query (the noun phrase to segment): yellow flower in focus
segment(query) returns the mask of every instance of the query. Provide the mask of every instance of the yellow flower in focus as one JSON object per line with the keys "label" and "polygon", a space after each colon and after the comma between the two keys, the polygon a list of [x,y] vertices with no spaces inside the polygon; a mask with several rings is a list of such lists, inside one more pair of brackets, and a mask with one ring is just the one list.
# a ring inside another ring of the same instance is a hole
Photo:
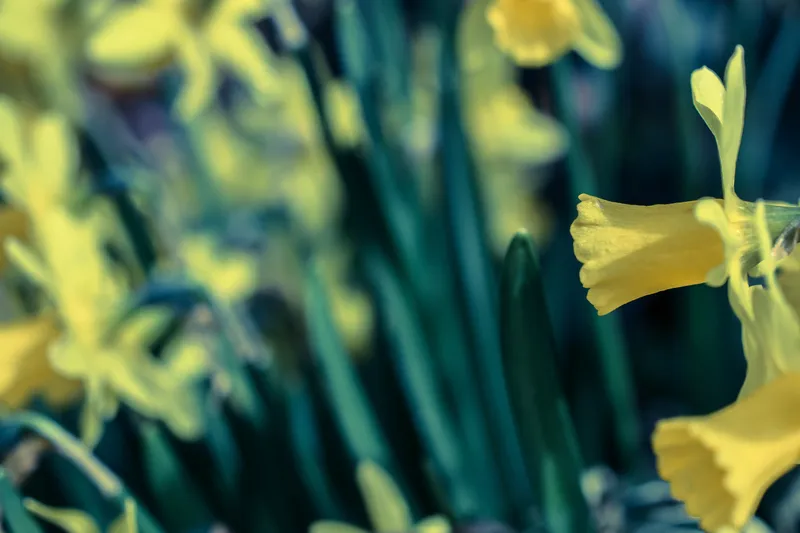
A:
{"label": "yellow flower in focus", "polygon": [[[25,507],[29,512],[69,533],[100,533],[100,528],[89,514],[74,509],[62,509],[50,507],[27,497],[24,501]],[[107,527],[107,533],[138,533],[135,502],[131,499],[125,499],[124,512]]]}
{"label": "yellow flower in focus", "polygon": [[[724,85],[714,73],[704,67],[691,75],[694,104],[717,140],[721,168],[723,199],[703,199],[691,202],[650,206],[635,206],[606,201],[587,195],[580,195],[579,214],[571,228],[576,256],[583,265],[580,276],[584,287],[589,289],[588,298],[601,314],[605,314],[632,300],[665,290],[704,282],[712,286],[720,286],[730,279],[729,290],[739,293],[738,300],[746,300],[747,275],[758,263],[759,244],[754,224],[755,203],[740,200],[734,191],[735,172],[744,119],[745,93],[743,50],[738,46],[727,66]],[[792,221],[800,215],[800,207],[771,201],[765,205],[767,230],[771,239],[777,238]]]}
{"label": "yellow flower in focus", "polygon": [[255,99],[261,100],[270,93],[275,83],[275,75],[271,66],[273,58],[268,46],[253,24],[267,15],[270,1],[266,0],[141,0],[134,3],[119,3],[100,24],[88,41],[86,51],[89,61],[101,77],[110,78],[152,76],[166,64],[175,61],[181,68],[184,78],[175,106],[178,115],[185,119],[195,116],[207,106],[215,96],[220,78],[216,71],[217,64],[229,70],[246,85]]}
{"label": "yellow flower in focus", "polygon": [[709,416],[676,418],[660,422],[653,436],[653,447],[657,455],[659,474],[669,482],[674,497],[685,502],[688,514],[700,518],[701,527],[707,531],[715,531],[723,527],[742,528],[753,515],[759,502],[769,485],[794,467],[800,460],[800,373],[790,373],[775,380],[745,398]]}
{"label": "yellow flower in focus", "polygon": [[620,39],[610,20],[595,0],[494,0],[486,12],[486,17],[494,30],[497,47],[512,56],[519,65],[530,67],[541,67],[554,62],[573,49],[589,62],[598,68],[611,69],[616,67],[622,59],[622,47]]}
{"label": "yellow flower in focus", "polygon": [[643,206],[632,206],[604,200],[585,194],[579,196],[578,215],[571,228],[576,258],[583,263],[580,273],[581,284],[589,289],[587,298],[601,315],[607,314],[627,302],[668,289],[703,283],[709,270],[724,262],[723,244],[716,232],[698,221],[693,214],[698,202]]}
{"label": "yellow flower in focus", "polygon": [[709,416],[672,419],[660,422],[653,436],[653,445],[658,461],[659,474],[670,483],[673,495],[686,503],[688,513],[699,518],[704,529],[710,531],[725,527],[740,529],[752,516],[763,494],[772,483],[795,466],[800,459],[800,418],[797,414],[800,401],[800,316],[787,298],[776,274],[777,260],[781,257],[780,244],[774,245],[767,227],[766,205],[760,201],[755,206],[754,219],[765,286],[743,286],[740,291],[729,289],[731,305],[742,323],[744,352],[747,359],[747,375],[738,399],[734,404]]}
{"label": "yellow flower in focus", "polygon": [[[386,471],[376,464],[370,461],[362,461],[357,468],[357,481],[367,509],[367,513],[371,523],[371,531],[378,533],[394,533],[401,532],[424,533],[450,533],[451,527],[447,519],[442,516],[434,516],[426,518],[415,524],[412,519],[411,513],[405,500],[399,488]],[[347,524],[329,521],[319,521],[311,525],[308,533],[368,533],[370,532]]]}

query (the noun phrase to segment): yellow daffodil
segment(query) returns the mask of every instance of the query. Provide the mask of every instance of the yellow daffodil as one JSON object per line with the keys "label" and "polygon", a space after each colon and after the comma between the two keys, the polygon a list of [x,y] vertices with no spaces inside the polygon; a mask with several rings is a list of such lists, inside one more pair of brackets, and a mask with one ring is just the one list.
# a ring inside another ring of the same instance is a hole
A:
{"label": "yellow daffodil", "polygon": [[119,265],[113,263],[105,249],[114,239],[109,232],[117,226],[108,219],[109,213],[91,201],[84,201],[79,214],[72,207],[81,193],[74,180],[78,165],[76,148],[65,120],[59,115],[47,114],[25,121],[7,100],[0,103],[0,125],[13,141],[5,146],[7,164],[2,184],[11,201],[26,213],[31,225],[30,245],[8,237],[4,243],[10,259],[51,298],[59,319],[60,333],[47,347],[49,362],[60,375],[83,383],[85,399],[81,423],[83,438],[92,445],[101,437],[102,421],[115,415],[120,397],[143,414],[164,420],[179,436],[188,438],[198,435],[202,426],[194,384],[202,375],[205,367],[204,355],[196,346],[173,345],[162,360],[156,360],[149,352],[149,346],[163,329],[168,317],[162,312],[141,312],[118,327],[115,320],[127,305],[131,290]]}
{"label": "yellow daffodil", "polygon": [[152,75],[173,61],[180,65],[184,78],[175,106],[180,117],[190,118],[206,108],[215,95],[220,77],[214,68],[219,65],[231,71],[245,84],[256,99],[262,99],[269,94],[275,83],[275,76],[271,67],[272,55],[266,43],[253,24],[267,15],[270,1],[266,0],[142,0],[132,3],[119,3],[101,23],[87,43],[87,57],[100,76],[111,79],[123,77]]}
{"label": "yellow daffodil", "polygon": [[80,63],[82,39],[87,26],[105,8],[105,0],[79,0],[75,3],[64,0],[4,0],[0,12],[0,61],[10,68],[3,76],[2,84],[5,90],[18,98],[29,101],[41,98],[45,102],[37,102],[54,108],[75,120],[80,120],[84,111],[79,86]]}
{"label": "yellow daffodil", "polygon": [[519,65],[531,67],[540,67],[554,62],[571,50],[575,50],[585,59],[597,67],[607,69],[615,68],[622,59],[622,46],[618,35],[611,22],[595,0],[494,0],[485,13],[494,30],[497,46],[510,55]]}
{"label": "yellow daffodil", "polygon": [[[721,166],[723,199],[704,199],[682,203],[648,206],[634,206],[611,202],[588,195],[581,195],[577,218],[571,228],[576,258],[583,263],[580,275],[583,286],[589,289],[588,298],[602,316],[637,298],[672,288],[702,283],[720,287],[730,277],[730,290],[741,291],[748,272],[758,264],[758,243],[753,227],[754,203],[739,200],[734,191],[735,172],[744,119],[745,93],[743,49],[737,47],[727,66],[724,85],[715,74],[705,67],[692,73],[692,89],[695,106],[716,138]],[[800,213],[800,207],[771,201],[766,204],[767,229],[771,238],[776,239]]]}
{"label": "yellow daffodil", "polygon": [[[377,533],[394,533],[401,532],[424,533],[448,533],[452,530],[449,522],[442,516],[435,516],[427,518],[415,524],[412,518],[408,505],[404,499],[400,490],[388,474],[378,465],[370,461],[362,461],[357,468],[357,479],[360,490],[364,499],[371,525],[370,531]],[[329,521],[320,521],[312,524],[308,533],[368,533],[368,531],[346,524]]]}
{"label": "yellow daffodil", "polygon": [[258,276],[257,265],[255,259],[252,255],[231,250],[225,250],[214,240],[211,235],[184,235],[179,244],[179,253],[185,264],[186,271],[193,277],[195,281],[208,288],[217,297],[226,302],[233,302],[239,300],[253,292],[257,286]]}
{"label": "yellow daffodil", "polygon": [[[77,510],[53,508],[45,505],[35,500],[29,498],[24,501],[25,508],[33,514],[45,521],[58,527],[68,533],[100,533],[101,529],[89,514]],[[106,530],[107,533],[137,533],[136,504],[130,499],[126,499],[124,513],[111,523]]]}
{"label": "yellow daffodil", "polygon": [[670,483],[673,495],[686,503],[687,512],[699,519],[704,530],[714,531],[724,527],[739,530],[750,520],[762,496],[771,484],[800,461],[800,418],[795,407],[800,407],[800,356],[800,315],[787,298],[776,274],[777,262],[785,253],[784,242],[774,243],[768,228],[765,203],[759,200],[755,205],[752,223],[758,244],[759,268],[765,279],[765,286],[750,286],[746,279],[730,278],[729,295],[732,307],[742,323],[744,352],[747,360],[747,374],[738,399],[734,404],[708,416],[677,418],[660,422],[653,436],[653,446],[657,456],[659,474]]}

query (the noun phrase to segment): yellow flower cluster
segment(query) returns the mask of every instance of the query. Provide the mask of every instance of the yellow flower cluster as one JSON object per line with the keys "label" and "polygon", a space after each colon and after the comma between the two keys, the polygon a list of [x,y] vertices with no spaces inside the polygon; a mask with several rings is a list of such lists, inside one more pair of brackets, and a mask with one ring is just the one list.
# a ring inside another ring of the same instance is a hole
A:
{"label": "yellow flower cluster", "polygon": [[3,133],[2,157],[5,164],[2,176],[2,188],[14,207],[24,214],[31,229],[26,243],[13,236],[5,237],[5,249],[9,259],[47,296],[38,317],[3,328],[8,340],[5,351],[12,376],[0,396],[8,407],[21,407],[32,395],[43,392],[54,401],[72,400],[79,382],[86,397],[81,421],[82,437],[93,445],[101,435],[103,421],[115,415],[120,398],[147,415],[164,420],[179,436],[196,437],[203,427],[193,384],[205,371],[204,353],[196,346],[175,343],[161,362],[152,358],[148,347],[161,331],[168,317],[164,312],[142,312],[118,326],[132,289],[119,265],[114,264],[105,249],[122,238],[119,223],[106,201],[89,195],[85,184],[78,178],[79,162],[70,129],[61,115],[46,113],[29,116],[7,99],[0,100],[0,129]]}
{"label": "yellow flower cluster", "polygon": [[[571,228],[576,256],[583,264],[579,278],[589,290],[588,299],[602,315],[640,297],[668,289],[702,283],[721,287],[727,280],[730,305],[741,322],[748,371],[737,402],[709,416],[677,418],[660,422],[652,438],[660,475],[669,482],[674,496],[685,502],[689,513],[699,518],[704,530],[715,531],[727,526],[739,530],[749,521],[767,487],[800,460],[800,358],[800,303],[792,290],[800,281],[796,258],[791,255],[797,241],[800,207],[778,202],[744,202],[734,193],[734,179],[743,126],[745,103],[745,79],[743,49],[737,47],[727,66],[723,82],[706,67],[692,73],[691,85],[695,106],[717,141],[722,177],[722,199],[708,198],[675,204],[634,207],[581,194],[577,218]],[[764,286],[749,284],[748,274],[765,278]]]}

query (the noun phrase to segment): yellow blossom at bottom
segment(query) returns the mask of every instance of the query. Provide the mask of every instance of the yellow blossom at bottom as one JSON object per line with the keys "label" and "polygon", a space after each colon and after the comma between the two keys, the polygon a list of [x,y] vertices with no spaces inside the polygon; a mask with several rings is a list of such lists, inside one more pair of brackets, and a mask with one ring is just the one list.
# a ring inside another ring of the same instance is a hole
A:
{"label": "yellow blossom at bottom", "polygon": [[659,423],[653,436],[653,447],[656,452],[660,476],[669,482],[674,497],[685,502],[688,514],[699,518],[704,531],[712,531],[725,527],[742,528],[754,514],[758,504],[769,485],[795,466],[800,459],[800,373],[790,373],[776,379],[730,406],[708,416],[674,418]]}
{"label": "yellow blossom at bottom", "polygon": [[584,287],[589,288],[588,299],[602,316],[635,299],[669,289],[703,283],[709,271],[724,262],[722,239],[717,232],[696,219],[694,213],[698,201],[646,206],[628,205],[604,200],[585,194],[579,196],[578,216],[571,227],[575,255],[584,265],[580,272],[580,279]]}

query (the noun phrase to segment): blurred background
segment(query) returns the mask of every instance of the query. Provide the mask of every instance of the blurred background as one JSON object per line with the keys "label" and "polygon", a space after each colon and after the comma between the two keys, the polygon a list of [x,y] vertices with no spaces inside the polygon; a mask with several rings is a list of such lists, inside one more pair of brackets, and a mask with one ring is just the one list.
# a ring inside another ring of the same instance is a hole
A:
{"label": "blurred background", "polygon": [[[3,360],[0,502],[8,531],[95,531],[136,531],[128,524],[105,529],[133,501],[141,533],[184,532],[314,532],[411,531],[464,533],[698,530],[656,475],[649,437],[657,419],[710,412],[735,400],[745,372],[740,329],[724,290],[697,286],[649,296],[601,318],[587,301],[569,231],[580,192],[630,204],[669,203],[722,194],[715,141],[692,106],[689,76],[703,64],[720,74],[737,43],[744,46],[748,100],[736,186],[740,198],[799,201],[799,150],[800,5],[790,0],[599,0],[622,40],[622,63],[601,70],[572,52],[542,68],[519,68],[496,46],[485,0],[137,0],[0,0],[0,150],[4,198],[0,354]],[[800,480],[791,473],[769,490],[751,531],[795,531],[800,529]]]}

